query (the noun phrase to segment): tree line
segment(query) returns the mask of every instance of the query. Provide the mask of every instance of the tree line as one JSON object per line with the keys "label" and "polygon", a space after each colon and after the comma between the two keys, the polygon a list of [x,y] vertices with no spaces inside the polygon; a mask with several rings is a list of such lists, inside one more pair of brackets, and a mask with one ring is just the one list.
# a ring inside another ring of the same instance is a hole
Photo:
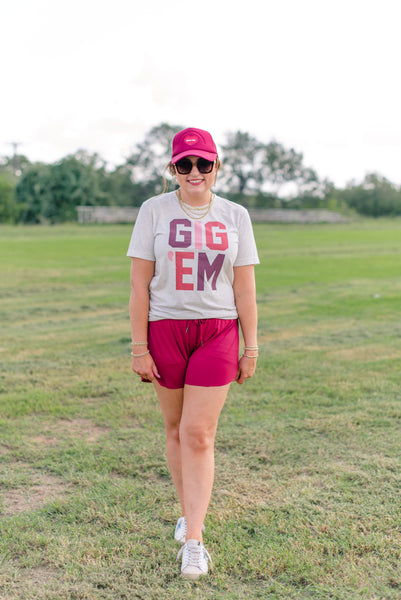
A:
{"label": "tree line", "polygon": [[[80,150],[52,164],[39,162],[31,163],[23,154],[0,158],[0,222],[13,223],[55,223],[77,220],[76,206],[140,206],[144,200],[161,192],[163,187],[162,175],[170,157],[172,137],[183,127],[162,123],[150,129],[122,164],[111,168],[99,155]],[[320,179],[315,170],[305,165],[303,155],[275,140],[265,143],[245,132],[228,132],[221,148],[223,167],[219,174],[216,190],[221,194],[248,207],[283,208],[324,208],[343,212],[353,210],[360,214],[373,217],[401,215],[401,188],[377,173],[369,173],[361,183],[352,182],[342,189],[338,189],[327,179]],[[166,172],[165,178],[172,179]]]}

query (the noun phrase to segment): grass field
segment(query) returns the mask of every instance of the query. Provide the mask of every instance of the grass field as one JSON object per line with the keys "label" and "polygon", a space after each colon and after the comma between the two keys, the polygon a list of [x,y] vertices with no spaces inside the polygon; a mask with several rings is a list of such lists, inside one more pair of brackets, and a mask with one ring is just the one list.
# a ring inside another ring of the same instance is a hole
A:
{"label": "grass field", "polygon": [[401,367],[401,221],[395,220],[333,225],[296,226],[262,225],[254,226],[262,263],[257,269],[261,353],[256,376],[243,386],[233,384],[220,423],[216,445],[216,482],[206,525],[205,543],[214,560],[214,573],[196,585],[181,580],[172,535],[179,511],[165,461],[163,424],[152,386],[143,384],[131,373],[128,318],[129,262],[125,255],[131,231],[129,226],[0,227],[0,598],[10,600],[88,600],[107,599],[182,600],[301,599],[372,600],[401,598]]}

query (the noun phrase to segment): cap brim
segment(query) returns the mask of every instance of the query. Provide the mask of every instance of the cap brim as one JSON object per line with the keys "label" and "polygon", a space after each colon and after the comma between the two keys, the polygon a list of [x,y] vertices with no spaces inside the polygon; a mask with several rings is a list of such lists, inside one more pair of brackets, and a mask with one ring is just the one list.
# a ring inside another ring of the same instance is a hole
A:
{"label": "cap brim", "polygon": [[187,156],[194,156],[206,159],[206,160],[213,161],[217,158],[217,153],[210,152],[199,150],[191,149],[193,150],[187,150],[178,154],[172,158],[171,162],[174,164],[180,160],[182,158],[183,158]]}

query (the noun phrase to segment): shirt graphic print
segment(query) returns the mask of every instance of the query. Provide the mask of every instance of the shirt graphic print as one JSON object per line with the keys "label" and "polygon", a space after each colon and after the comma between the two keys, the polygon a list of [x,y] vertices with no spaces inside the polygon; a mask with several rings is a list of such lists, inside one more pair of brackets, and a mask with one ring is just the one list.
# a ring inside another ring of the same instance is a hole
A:
{"label": "shirt graphic print", "polygon": [[[216,290],[218,277],[222,269],[225,257],[224,251],[228,249],[228,239],[226,225],[218,221],[209,221],[204,224],[197,220],[193,221],[185,218],[181,219],[174,219],[170,222],[169,233],[169,245],[173,250],[168,251],[168,258],[175,263],[175,272],[176,290],[192,290],[205,291],[205,279],[210,280],[212,290]],[[200,251],[205,248],[218,252],[211,262],[206,251]],[[198,250],[197,254],[193,251],[186,251],[182,249],[193,246]]]}
{"label": "shirt graphic print", "polygon": [[258,257],[249,215],[244,207],[216,195],[209,213],[199,220],[188,218],[180,207],[175,191],[146,200],[141,207],[135,224],[127,255],[154,262],[154,275],[149,286],[150,298],[149,320],[174,319],[200,319],[209,318],[234,319],[238,317],[233,294],[234,267],[259,263]]}

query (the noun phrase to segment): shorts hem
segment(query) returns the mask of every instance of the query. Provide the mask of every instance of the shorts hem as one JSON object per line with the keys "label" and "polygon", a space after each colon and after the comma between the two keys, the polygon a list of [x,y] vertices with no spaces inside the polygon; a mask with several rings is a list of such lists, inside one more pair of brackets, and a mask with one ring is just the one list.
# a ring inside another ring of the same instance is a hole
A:
{"label": "shorts hem", "polygon": [[186,385],[187,386],[189,385],[195,387],[202,387],[206,388],[217,387],[223,387],[232,383],[235,381],[235,377],[234,379],[230,379],[227,383],[220,383],[216,385],[206,384],[207,385],[188,383],[189,382],[184,382],[184,386],[177,386],[179,387],[164,384],[158,380],[159,385],[167,389],[184,389]]}

